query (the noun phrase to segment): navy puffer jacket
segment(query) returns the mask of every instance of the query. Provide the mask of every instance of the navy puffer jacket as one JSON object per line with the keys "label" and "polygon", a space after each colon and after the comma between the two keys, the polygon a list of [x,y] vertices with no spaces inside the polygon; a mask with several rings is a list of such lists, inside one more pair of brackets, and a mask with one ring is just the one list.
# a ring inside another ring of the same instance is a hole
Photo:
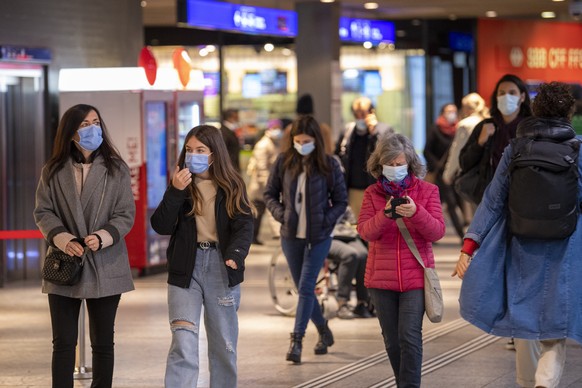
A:
{"label": "navy puffer jacket", "polygon": [[[344,177],[338,161],[334,157],[328,156],[328,162],[331,168],[330,177],[320,174],[313,174],[306,182],[307,228],[307,237],[308,243],[315,244],[324,240],[330,236],[338,219],[344,214],[347,206],[347,194]],[[294,201],[297,189],[297,177],[292,177],[290,173],[283,170],[284,154],[277,158],[270,175],[264,195],[265,202],[267,207],[277,221],[281,223],[281,237],[289,239],[296,238],[298,221],[298,215],[295,210]]]}

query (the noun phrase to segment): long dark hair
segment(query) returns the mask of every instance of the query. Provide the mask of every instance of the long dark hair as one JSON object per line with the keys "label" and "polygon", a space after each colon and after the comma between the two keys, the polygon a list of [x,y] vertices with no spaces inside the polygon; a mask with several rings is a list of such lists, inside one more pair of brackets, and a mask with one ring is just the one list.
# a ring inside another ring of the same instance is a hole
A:
{"label": "long dark hair", "polygon": [[[48,161],[46,165],[49,180],[71,159],[77,162],[92,162],[97,155],[102,155],[106,167],[109,173],[113,175],[118,167],[124,163],[119,153],[112,143],[108,135],[105,123],[99,111],[96,107],[85,104],[78,104],[68,109],[63,115],[59,123],[51,157]],[[90,160],[86,160],[81,152],[73,142],[73,138],[85,118],[91,111],[95,111],[99,119],[102,130],[103,143],[91,155]]]}
{"label": "long dark hair", "polygon": [[291,145],[285,152],[283,165],[286,170],[290,171],[293,177],[297,177],[303,169],[303,165],[304,157],[297,152],[293,146],[293,139],[295,135],[304,134],[309,135],[315,139],[315,150],[305,158],[305,171],[308,176],[316,172],[327,176],[331,171],[327,159],[324,142],[319,124],[312,115],[305,115],[297,118],[292,124],[290,133]]}
{"label": "long dark hair", "polygon": [[532,115],[531,104],[529,93],[525,84],[518,76],[511,74],[506,74],[500,78],[496,84],[493,92],[491,96],[490,105],[490,113],[492,117],[501,117],[502,114],[498,108],[497,99],[497,95],[500,84],[504,82],[510,82],[516,85],[521,93],[525,93],[525,99],[520,105],[520,110],[518,116],[524,117],[528,117]]}
{"label": "long dark hair", "polygon": [[[186,146],[191,137],[195,137],[202,143],[210,149],[213,161],[208,170],[211,178],[226,194],[226,209],[230,218],[233,218],[237,213],[250,214],[253,208],[248,198],[246,190],[245,184],[240,174],[233,166],[230,158],[222,135],[218,129],[209,125],[200,125],[191,129],[185,138],[184,145],[179,156],[178,165],[183,166],[185,162]],[[197,215],[201,214],[201,194],[198,189],[193,180],[189,187],[193,204],[193,208],[189,215]]]}

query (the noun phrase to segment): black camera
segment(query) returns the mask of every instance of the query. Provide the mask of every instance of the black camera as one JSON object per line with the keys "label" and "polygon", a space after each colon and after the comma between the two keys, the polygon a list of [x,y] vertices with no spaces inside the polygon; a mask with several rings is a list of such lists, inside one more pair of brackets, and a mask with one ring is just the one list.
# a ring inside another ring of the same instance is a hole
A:
{"label": "black camera", "polygon": [[400,214],[396,213],[396,207],[400,205],[405,204],[409,202],[406,198],[400,197],[395,197],[397,198],[393,198],[390,202],[391,206],[391,209],[385,211],[386,214],[390,214],[393,219],[401,218],[402,217]]}

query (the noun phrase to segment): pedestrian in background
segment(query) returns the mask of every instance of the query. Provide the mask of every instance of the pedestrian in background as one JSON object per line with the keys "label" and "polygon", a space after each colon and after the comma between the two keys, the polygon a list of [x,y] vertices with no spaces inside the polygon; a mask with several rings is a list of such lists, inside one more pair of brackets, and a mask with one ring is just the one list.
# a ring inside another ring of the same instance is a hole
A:
{"label": "pedestrian in background", "polygon": [[[460,297],[461,316],[488,333],[501,336],[515,336],[517,383],[524,387],[541,387],[554,388],[558,386],[565,365],[566,349],[566,337],[582,343],[582,289],[579,285],[582,274],[582,262],[579,255],[580,243],[582,236],[582,218],[577,217],[575,231],[568,238],[552,239],[529,238],[512,234],[508,225],[512,217],[508,205],[510,189],[512,184],[510,166],[514,148],[510,145],[505,149],[492,181],[487,190],[466,235],[464,244],[453,275],[458,275],[463,281]],[[548,84],[542,84],[532,106],[534,117],[522,121],[517,129],[517,136],[556,143],[574,139],[576,135],[571,125],[575,102],[566,84],[553,82]],[[577,201],[576,208],[582,201],[582,158],[578,157]]]}
{"label": "pedestrian in background", "polygon": [[319,125],[311,115],[305,115],[298,118],[293,122],[290,135],[294,145],[279,156],[270,175],[265,194],[267,207],[277,221],[281,223],[281,245],[294,281],[299,293],[299,298],[290,347],[285,359],[297,363],[301,363],[302,343],[309,319],[315,324],[319,333],[319,339],[314,350],[316,354],[326,354],[329,346],[333,346],[334,340],[333,335],[317,301],[315,291],[317,277],[330,248],[332,231],[338,219],[345,211],[347,204],[347,196],[344,181],[339,163],[325,152],[324,143]]}
{"label": "pedestrian in background", "polygon": [[[485,119],[489,117],[489,110],[486,106],[484,99],[477,93],[471,93],[462,98],[461,119],[457,124],[457,127],[453,141],[449,149],[447,158],[442,175],[443,182],[454,189],[454,181],[460,172],[459,158],[461,149],[463,148],[476,125]],[[477,205],[460,198],[462,211],[464,218],[464,226],[471,222],[476,206]]]}
{"label": "pedestrian in background", "polygon": [[165,382],[166,388],[183,387],[196,387],[199,373],[199,351],[201,314],[204,307],[204,320],[208,343],[208,352],[211,387],[237,387],[237,375],[238,308],[240,304],[240,283],[244,280],[245,259],[248,254],[253,234],[252,205],[247,196],[244,181],[229,159],[224,141],[218,131],[213,126],[201,125],[192,129],[187,135],[169,186],[161,202],[151,217],[151,225],[158,234],[171,236],[168,252],[168,302],[172,341],[167,360]]}
{"label": "pedestrian in background", "polygon": [[439,187],[439,191],[441,198],[441,202],[445,204],[451,221],[456,232],[461,242],[464,234],[464,222],[460,219],[458,211],[461,211],[461,199],[456,193],[451,185],[445,183],[443,179],[443,172],[452,142],[456,132],[456,127],[458,120],[456,105],[449,103],[441,107],[440,114],[428,135],[424,151],[428,172],[433,177],[429,181],[435,184]]}
{"label": "pedestrian in background", "polygon": [[[422,338],[422,327],[424,311],[424,272],[399,230],[396,219],[402,217],[427,268],[435,267],[432,243],[442,238],[445,233],[445,225],[437,186],[423,180],[425,170],[410,140],[403,135],[395,134],[380,139],[367,164],[368,172],[378,181],[366,189],[357,228],[361,238],[369,243],[369,252],[366,269],[365,279],[381,328],[385,346],[398,387],[420,387],[423,349]],[[393,199],[404,199],[406,203],[392,206]]]}
{"label": "pedestrian in background", "polygon": [[241,149],[241,144],[236,132],[236,131],[240,129],[239,115],[239,111],[235,109],[228,109],[223,112],[220,130],[224,140],[228,154],[234,168],[240,173],[240,162],[239,158]]}
{"label": "pedestrian in background", "polygon": [[78,333],[78,319],[82,301],[86,300],[92,351],[92,387],[111,387],[114,367],[114,324],[121,294],[134,289],[124,237],[133,226],[135,210],[129,169],[111,142],[103,119],[97,108],[80,103],[68,109],[60,120],[51,157],[43,169],[36,193],[35,222],[49,245],[48,252],[59,250],[71,256],[84,257],[84,263],[80,281],[76,285],[66,286],[43,281],[42,292],[47,294],[51,319],[53,344],[52,363],[52,388],[72,388]]}
{"label": "pedestrian in background", "polygon": [[394,133],[393,129],[388,125],[378,121],[372,101],[366,97],[360,97],[352,102],[352,111],[355,121],[348,123],[340,135],[336,145],[335,153],[339,156],[345,171],[345,178],[348,191],[349,204],[357,219],[361,208],[364,191],[369,185],[375,183],[375,179],[367,173],[366,166],[367,161],[374,149],[379,138]]}
{"label": "pedestrian in background", "polygon": [[[254,147],[252,153],[247,169],[247,174],[249,178],[248,195],[257,210],[254,222],[254,227],[253,244],[263,245],[259,238],[261,224],[266,208],[263,196],[271,169],[280,152],[280,145],[283,134],[282,124],[280,120],[270,120],[264,134]],[[274,235],[278,235],[278,231],[274,231]]]}

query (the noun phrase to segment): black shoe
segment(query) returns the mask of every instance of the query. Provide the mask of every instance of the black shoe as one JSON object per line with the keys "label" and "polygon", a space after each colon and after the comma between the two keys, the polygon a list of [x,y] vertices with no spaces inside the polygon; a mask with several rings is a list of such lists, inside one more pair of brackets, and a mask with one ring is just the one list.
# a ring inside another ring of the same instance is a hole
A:
{"label": "black shoe", "polygon": [[357,318],[372,318],[375,316],[372,311],[371,312],[368,306],[368,305],[362,302],[359,302],[353,311],[353,315]]}
{"label": "black shoe", "polygon": [[327,354],[328,350],[326,349],[334,344],[334,340],[333,335],[331,331],[328,326],[328,322],[326,321],[325,325],[316,327],[319,333],[319,339],[314,349],[315,354],[318,355]]}
{"label": "black shoe", "polygon": [[291,340],[289,349],[286,355],[286,360],[291,361],[296,364],[301,363],[302,341],[303,335],[296,333],[290,333],[290,340]]}

